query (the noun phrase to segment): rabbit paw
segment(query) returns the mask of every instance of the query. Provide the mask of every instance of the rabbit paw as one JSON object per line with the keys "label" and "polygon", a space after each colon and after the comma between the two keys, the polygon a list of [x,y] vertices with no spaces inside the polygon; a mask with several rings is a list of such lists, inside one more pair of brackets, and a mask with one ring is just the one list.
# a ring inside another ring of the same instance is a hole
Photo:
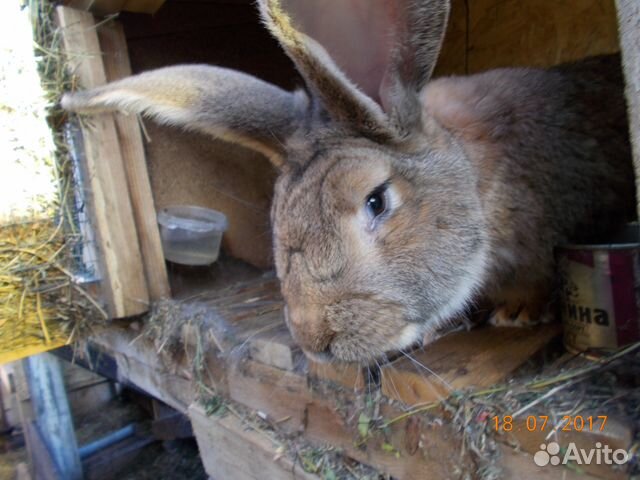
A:
{"label": "rabbit paw", "polygon": [[512,305],[502,305],[493,311],[488,321],[491,325],[499,327],[526,327],[538,325],[544,323],[548,323],[552,320],[551,316],[548,312],[544,312],[537,315],[530,315],[530,309],[523,305],[519,305],[514,308]]}

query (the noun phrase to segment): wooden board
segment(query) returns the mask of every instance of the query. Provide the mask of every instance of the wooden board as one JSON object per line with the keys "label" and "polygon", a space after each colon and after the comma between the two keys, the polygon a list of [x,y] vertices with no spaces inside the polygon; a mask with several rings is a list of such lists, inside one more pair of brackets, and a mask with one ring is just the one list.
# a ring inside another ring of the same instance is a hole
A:
{"label": "wooden board", "polygon": [[306,472],[296,463],[285,455],[277,457],[279,444],[268,437],[263,433],[251,428],[237,417],[230,415],[223,417],[208,417],[200,406],[192,405],[189,409],[189,413],[200,451],[202,460],[207,473],[212,479],[257,480],[311,480],[321,478],[316,475]]}
{"label": "wooden board", "polygon": [[[358,427],[359,416],[367,402],[363,392],[377,393],[379,386],[365,383],[363,391],[353,392],[353,384],[340,389],[341,380],[327,382],[328,377],[318,367],[285,369],[274,366],[280,362],[266,354],[267,364],[259,362],[252,344],[255,339],[262,349],[272,335],[277,346],[292,348],[282,328],[282,303],[275,279],[260,277],[196,296],[191,302],[208,311],[212,322],[206,331],[218,339],[204,345],[206,359],[205,374],[202,379],[206,394],[255,410],[279,432],[285,435],[297,434],[314,445],[330,445],[341,450],[347,456],[399,479],[448,479],[477,469],[475,457],[465,446],[463,437],[452,424],[446,411],[433,408],[429,418],[414,415],[400,419],[387,428],[374,431],[370,437],[362,439]],[[486,328],[444,337],[426,351],[439,353],[433,365],[455,386],[458,375],[466,386],[479,378],[487,383],[501,380],[537,352],[559,332],[556,324],[532,330]],[[120,380],[140,387],[180,411],[196,399],[196,389],[191,387],[192,377],[188,359],[182,356],[166,357],[152,344],[140,339],[133,341],[139,334],[131,329],[117,331],[113,328],[99,337],[102,346],[116,356]],[[499,435],[497,439],[511,445],[504,448],[509,457],[496,460],[496,469],[503,465],[509,471],[535,471],[532,456],[541,441],[540,436],[517,431],[515,436]],[[211,451],[211,437],[204,443],[198,438],[203,458],[208,456],[232,468],[236,461],[223,445],[222,451]],[[208,431],[220,431],[219,417],[200,417],[201,426],[193,425],[196,436],[206,436]],[[403,413],[397,406],[389,405],[384,398],[379,406],[380,417],[389,420]],[[407,374],[417,384],[425,373],[399,361],[400,378]],[[550,466],[540,473],[550,479],[572,478],[565,468]],[[629,435],[611,430],[612,445],[624,445]],[[608,469],[588,471],[595,476],[618,479]],[[242,438],[234,448],[247,458],[247,439]],[[584,446],[599,440],[589,435],[577,435]],[[194,333],[185,328],[184,341],[193,342]],[[265,457],[255,454],[256,462],[264,466]],[[520,445],[521,451],[512,450],[513,445]],[[206,470],[214,477],[212,467]],[[253,475],[254,470],[240,474]],[[222,345],[222,353],[215,345]]]}
{"label": "wooden board", "polygon": [[[136,116],[115,114],[116,127],[134,215],[150,299],[154,301],[171,296],[156,214],[140,128]],[[107,81],[111,82],[132,75],[128,55],[127,44],[121,24],[115,21],[102,24],[98,30],[98,36],[102,52]]]}
{"label": "wooden board", "polygon": [[567,0],[557,1],[523,0],[512,1],[496,0],[453,0],[449,26],[436,71],[436,76],[455,74],[469,74],[500,67],[519,66],[545,67],[594,55],[620,51],[617,34],[616,8],[614,0]]}
{"label": "wooden board", "polygon": [[61,477],[70,480],[81,480],[83,475],[73,423],[62,375],[58,359],[49,354],[45,353],[25,359],[23,364],[28,383],[35,419],[36,430],[41,438],[47,452],[35,448],[31,451],[33,463],[41,461],[36,457],[41,454],[45,459],[49,455],[60,473]]}
{"label": "wooden board", "polygon": [[35,479],[40,480],[64,480],[64,478],[60,473],[43,439],[35,422],[30,421],[23,424],[25,439],[29,454],[31,467]]}
{"label": "wooden board", "polygon": [[408,405],[434,401],[444,398],[453,390],[471,387],[487,387],[503,380],[556,337],[560,335],[561,329],[556,323],[530,329],[524,328],[486,327],[466,332],[460,332],[448,335],[430,345],[424,347],[424,351],[412,352],[411,359],[403,357],[382,368],[382,391],[387,396],[401,401]]}
{"label": "wooden board", "polygon": [[[90,191],[92,215],[95,227],[103,277],[102,284],[106,293],[110,316],[117,318],[140,314],[148,310],[149,298],[133,213],[114,119],[112,115],[96,115],[82,122],[86,168],[89,185],[83,186]],[[93,17],[90,13],[64,7],[56,7],[57,24],[61,27],[63,43],[71,71],[83,88],[95,87],[107,83]]]}
{"label": "wooden board", "polygon": [[309,374],[312,378],[331,382],[335,384],[341,385],[346,388],[355,391],[362,391],[368,383],[365,377],[363,367],[355,364],[345,363],[319,363],[311,360],[307,360]]}
{"label": "wooden board", "polygon": [[260,363],[282,369],[291,371],[298,367],[304,363],[303,354],[301,350],[295,343],[283,321],[280,325],[270,331],[259,334],[250,340],[249,347],[249,353],[250,357]]}

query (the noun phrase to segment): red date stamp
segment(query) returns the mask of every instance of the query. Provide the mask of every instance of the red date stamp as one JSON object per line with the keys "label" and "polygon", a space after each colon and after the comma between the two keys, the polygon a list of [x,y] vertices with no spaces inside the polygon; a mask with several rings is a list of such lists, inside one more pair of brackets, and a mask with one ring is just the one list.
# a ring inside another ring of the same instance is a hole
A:
{"label": "red date stamp", "polygon": [[604,431],[607,421],[607,415],[592,416],[570,415],[564,415],[558,424],[549,423],[549,416],[545,415],[530,415],[526,417],[515,417],[508,415],[492,417],[493,425],[496,431],[501,431],[506,432],[517,431],[542,432],[551,430],[562,431]]}

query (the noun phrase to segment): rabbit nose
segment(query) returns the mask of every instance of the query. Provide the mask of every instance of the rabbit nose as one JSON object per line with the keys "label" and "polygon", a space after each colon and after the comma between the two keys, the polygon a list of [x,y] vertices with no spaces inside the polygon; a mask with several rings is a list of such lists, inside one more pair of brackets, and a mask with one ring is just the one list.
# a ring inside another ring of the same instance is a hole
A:
{"label": "rabbit nose", "polygon": [[336,335],[327,325],[324,319],[324,310],[321,306],[305,304],[293,305],[288,303],[284,310],[286,323],[294,339],[305,352],[314,353],[328,353],[331,342]]}

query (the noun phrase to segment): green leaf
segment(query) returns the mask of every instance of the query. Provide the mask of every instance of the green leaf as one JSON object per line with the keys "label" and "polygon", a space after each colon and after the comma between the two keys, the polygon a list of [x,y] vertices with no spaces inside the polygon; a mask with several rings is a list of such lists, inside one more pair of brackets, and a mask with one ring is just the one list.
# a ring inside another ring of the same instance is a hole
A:
{"label": "green leaf", "polygon": [[388,453],[393,453],[397,450],[395,448],[392,444],[385,442],[382,445],[383,452],[384,451]]}
{"label": "green leaf", "polygon": [[328,468],[323,471],[323,480],[337,480],[337,477],[335,473],[332,468],[326,467]]}
{"label": "green leaf", "polygon": [[370,421],[371,421],[370,417],[364,413],[359,414],[358,425],[358,431],[360,435],[361,438],[366,438],[369,432]]}

